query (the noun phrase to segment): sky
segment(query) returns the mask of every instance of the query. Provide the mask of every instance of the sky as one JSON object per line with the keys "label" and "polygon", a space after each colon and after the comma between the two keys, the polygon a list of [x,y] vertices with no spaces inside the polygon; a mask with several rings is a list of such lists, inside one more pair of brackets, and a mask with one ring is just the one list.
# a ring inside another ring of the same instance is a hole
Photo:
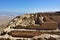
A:
{"label": "sky", "polygon": [[[14,15],[14,14],[22,14],[22,13],[49,12],[49,11],[60,11],[60,0],[0,0],[0,14],[9,14],[10,15],[10,14],[13,14]],[[6,13],[3,13],[6,12]],[[10,12],[10,13],[7,13]],[[15,12],[13,13],[13,12]],[[11,13],[12,12],[12,13]]]}

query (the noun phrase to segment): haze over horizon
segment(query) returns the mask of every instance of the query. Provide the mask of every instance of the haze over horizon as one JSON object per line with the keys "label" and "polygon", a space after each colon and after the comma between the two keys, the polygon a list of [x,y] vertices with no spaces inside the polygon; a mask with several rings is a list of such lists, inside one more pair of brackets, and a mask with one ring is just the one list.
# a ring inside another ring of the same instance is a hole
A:
{"label": "haze over horizon", "polygon": [[0,15],[18,15],[26,13],[30,13],[39,12],[45,12],[56,11],[60,11],[60,0],[0,0]]}

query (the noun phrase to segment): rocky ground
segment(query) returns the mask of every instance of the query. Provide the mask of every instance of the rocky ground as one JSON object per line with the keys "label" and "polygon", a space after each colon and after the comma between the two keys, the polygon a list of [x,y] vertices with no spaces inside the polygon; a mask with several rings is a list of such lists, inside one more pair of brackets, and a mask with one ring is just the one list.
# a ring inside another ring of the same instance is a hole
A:
{"label": "rocky ground", "polygon": [[[3,17],[2,15],[0,19],[0,22],[1,24],[0,24],[1,26],[0,26],[0,30],[3,29],[2,31],[0,31],[0,40],[60,40],[60,30],[58,29],[58,26],[55,26],[55,23],[57,25],[56,22],[52,21],[52,19],[50,20],[51,15],[45,15],[45,14],[41,15],[40,14],[27,14],[22,16],[16,16],[16,17],[14,17],[14,18],[13,17],[5,16]],[[5,26],[7,24],[9,25],[5,29],[3,29],[4,28],[3,25]],[[43,28],[47,28],[47,29],[42,29],[42,26]],[[54,27],[57,27],[55,30]],[[52,25],[48,23],[52,23]],[[60,15],[59,18],[57,17],[58,19],[60,18]],[[51,29],[50,28],[53,28],[53,30]],[[44,23],[45,25],[42,25]],[[53,14],[55,16],[55,14]],[[46,23],[47,23],[47,26]],[[4,24],[2,25],[2,24]],[[49,28],[49,27],[51,27]],[[57,15],[56,15],[57,16]],[[49,17],[49,18],[48,17]],[[12,18],[13,18],[13,19]],[[56,19],[56,18],[55,18]],[[11,19],[12,19],[12,20]],[[45,20],[46,19],[46,20]],[[58,21],[57,21],[58,22]],[[59,22],[60,22],[60,21]],[[51,26],[50,26],[51,25]],[[54,26],[54,27],[53,26]],[[48,28],[47,27],[48,27]],[[42,29],[42,30],[41,30]],[[47,30],[48,29],[48,30]]]}

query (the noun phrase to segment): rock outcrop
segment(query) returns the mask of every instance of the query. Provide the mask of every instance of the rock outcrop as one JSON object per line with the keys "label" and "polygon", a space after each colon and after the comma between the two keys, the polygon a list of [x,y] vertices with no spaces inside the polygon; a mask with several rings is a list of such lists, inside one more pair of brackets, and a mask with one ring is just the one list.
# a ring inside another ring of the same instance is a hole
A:
{"label": "rock outcrop", "polygon": [[[60,20],[59,22],[60,18],[60,14],[57,12],[58,13],[54,12],[49,13],[51,12],[48,12],[44,13],[36,13],[32,14],[34,13],[30,14],[26,14],[22,16],[18,16],[11,20],[7,26],[7,28],[3,29],[2,34],[1,32],[0,36],[1,34],[0,39],[7,40],[11,40],[9,39],[14,40],[25,40],[23,39],[28,40],[56,40],[60,38]],[[3,36],[2,37],[2,35],[3,35]],[[8,39],[5,39],[6,38]]]}

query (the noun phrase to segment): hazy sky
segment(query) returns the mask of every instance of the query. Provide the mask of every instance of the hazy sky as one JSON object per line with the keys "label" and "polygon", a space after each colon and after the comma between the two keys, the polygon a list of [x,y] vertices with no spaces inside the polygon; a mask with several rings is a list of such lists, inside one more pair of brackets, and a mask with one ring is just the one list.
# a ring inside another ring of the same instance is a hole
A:
{"label": "hazy sky", "polygon": [[32,12],[39,12],[44,11],[42,12],[47,11],[60,11],[60,0],[0,0],[0,11],[15,12],[23,12],[27,13]]}

